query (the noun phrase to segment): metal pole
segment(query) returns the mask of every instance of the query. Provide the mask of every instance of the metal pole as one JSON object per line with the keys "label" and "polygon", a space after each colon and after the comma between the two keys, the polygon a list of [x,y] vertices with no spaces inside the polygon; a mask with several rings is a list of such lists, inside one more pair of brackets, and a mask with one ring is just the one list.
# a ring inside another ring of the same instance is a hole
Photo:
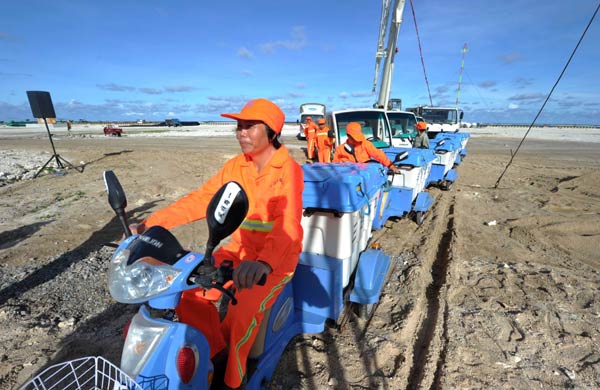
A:
{"label": "metal pole", "polygon": [[64,167],[62,163],[59,158],[58,154],[56,152],[54,144],[52,138],[52,134],[50,133],[49,126],[48,126],[46,118],[44,117],[43,119],[44,121],[52,148],[53,152],[53,157],[55,158],[57,166],[62,169],[64,169]]}

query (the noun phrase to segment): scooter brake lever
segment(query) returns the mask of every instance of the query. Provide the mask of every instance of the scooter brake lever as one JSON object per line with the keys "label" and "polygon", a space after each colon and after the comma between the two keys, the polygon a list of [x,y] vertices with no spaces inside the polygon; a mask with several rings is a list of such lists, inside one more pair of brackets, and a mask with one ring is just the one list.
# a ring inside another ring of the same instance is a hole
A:
{"label": "scooter brake lever", "polygon": [[213,287],[214,282],[217,276],[218,269],[211,265],[199,265],[189,277],[189,281],[202,287],[209,288]]}
{"label": "scooter brake lever", "polygon": [[262,286],[264,286],[266,282],[267,276],[266,272],[265,274],[262,275],[260,279],[257,283],[257,285]]}
{"label": "scooter brake lever", "polygon": [[233,305],[237,305],[237,300],[232,292],[227,289],[224,288],[223,285],[219,284],[213,284],[212,287],[218,290],[222,293],[230,298],[232,306]]}

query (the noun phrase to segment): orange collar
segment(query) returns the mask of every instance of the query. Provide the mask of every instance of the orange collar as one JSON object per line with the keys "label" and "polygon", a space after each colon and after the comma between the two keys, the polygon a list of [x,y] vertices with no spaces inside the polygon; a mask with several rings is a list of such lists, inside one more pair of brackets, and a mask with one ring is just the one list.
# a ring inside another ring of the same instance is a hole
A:
{"label": "orange collar", "polygon": [[[271,159],[267,165],[273,167],[278,168],[282,167],[289,157],[289,152],[287,148],[282,144],[281,147],[277,149]],[[241,165],[245,166],[249,166],[252,162],[248,155],[242,154],[243,159],[243,163]]]}

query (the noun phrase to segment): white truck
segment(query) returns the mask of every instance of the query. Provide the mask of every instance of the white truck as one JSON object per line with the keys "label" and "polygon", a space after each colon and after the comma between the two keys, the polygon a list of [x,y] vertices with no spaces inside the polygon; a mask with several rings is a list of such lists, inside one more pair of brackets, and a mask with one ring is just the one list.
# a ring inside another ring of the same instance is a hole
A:
{"label": "white truck", "polygon": [[460,131],[460,126],[464,115],[463,111],[456,108],[431,106],[418,106],[416,107],[407,108],[407,111],[413,112],[417,116],[423,117],[428,126],[428,132],[432,133],[437,132],[456,132]]}
{"label": "white truck", "polygon": [[320,118],[325,118],[326,112],[326,105],[319,103],[305,103],[300,105],[298,122],[299,126],[299,132],[297,136],[298,140],[302,140],[307,139],[304,132],[304,128],[306,124],[306,118],[310,116],[315,124]]}

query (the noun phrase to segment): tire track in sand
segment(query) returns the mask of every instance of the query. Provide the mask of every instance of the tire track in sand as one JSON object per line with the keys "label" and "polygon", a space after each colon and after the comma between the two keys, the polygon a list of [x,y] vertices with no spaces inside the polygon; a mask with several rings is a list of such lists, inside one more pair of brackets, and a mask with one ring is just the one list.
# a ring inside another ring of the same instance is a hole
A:
{"label": "tire track in sand", "polygon": [[446,351],[447,326],[446,322],[448,314],[446,295],[446,282],[449,265],[452,259],[452,246],[454,230],[454,216],[455,194],[445,205],[436,219],[441,218],[442,221],[446,221],[446,225],[441,224],[439,228],[434,226],[432,233],[429,237],[428,247],[435,250],[425,250],[424,270],[428,269],[426,264],[431,264],[431,280],[425,291],[425,307],[422,307],[422,320],[413,345],[413,357],[407,384],[407,389],[425,388],[423,387],[439,388],[441,373],[444,363]]}

